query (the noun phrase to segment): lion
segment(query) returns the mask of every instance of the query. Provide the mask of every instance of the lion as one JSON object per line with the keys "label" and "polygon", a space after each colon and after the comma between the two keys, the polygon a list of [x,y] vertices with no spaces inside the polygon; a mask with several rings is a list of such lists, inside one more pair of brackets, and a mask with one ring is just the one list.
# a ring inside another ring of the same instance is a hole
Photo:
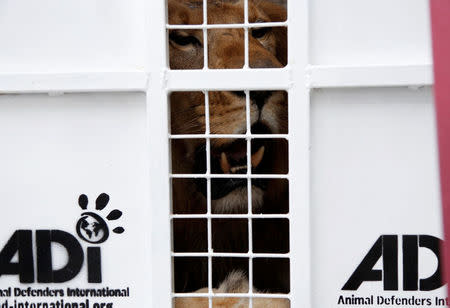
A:
{"label": "lion", "polygon": [[[251,165],[253,174],[288,174],[288,145],[285,139],[253,139],[251,143],[250,164],[247,164],[247,141],[242,138],[212,138],[210,152],[211,174],[241,174],[247,172],[247,165]],[[251,134],[288,134],[287,96],[286,91],[250,91],[250,124]],[[229,134],[238,135],[247,133],[246,96],[245,91],[211,91],[209,95],[209,125],[211,134]],[[248,37],[249,67],[254,68],[283,68],[287,63],[286,27],[266,28],[250,28]],[[225,69],[242,68],[244,64],[244,33],[242,29],[208,29],[208,66],[213,69]],[[170,94],[171,107],[171,134],[205,134],[204,94],[200,92],[174,92]],[[199,69],[203,67],[203,30],[169,30],[170,69]],[[239,214],[248,212],[247,180],[235,178],[211,179],[211,212],[217,214]],[[253,213],[288,213],[288,181],[272,179],[253,179],[251,183],[252,200],[251,207]],[[206,172],[206,144],[202,138],[184,140],[172,140],[172,173],[199,174]],[[172,211],[176,214],[206,213],[206,181],[199,179],[174,179]],[[220,252],[248,252],[248,242],[247,220],[229,219],[225,221],[212,219],[212,238],[214,250]],[[253,288],[264,292],[289,293],[289,265],[283,260],[262,260],[254,264]],[[180,258],[175,261],[175,293],[202,292],[208,281],[207,259],[199,258]],[[255,252],[265,246],[270,247],[270,253],[286,253],[289,249],[289,226],[275,218],[253,223],[253,248]],[[173,224],[174,252],[207,252],[205,225],[187,220],[181,220]],[[236,258],[215,258],[213,269],[213,285],[216,290],[240,290],[248,288],[242,279],[233,279],[235,272],[244,273],[248,272],[248,260]],[[208,0],[208,24],[243,23],[243,0]],[[201,24],[203,20],[202,1],[194,0],[168,0],[169,24]],[[286,21],[286,8],[266,0],[249,0],[249,23]],[[245,302],[236,298],[215,299],[214,307],[244,308]],[[254,307],[289,307],[287,300],[254,299]],[[176,307],[204,307],[205,301],[193,298],[183,298],[176,301]]]}

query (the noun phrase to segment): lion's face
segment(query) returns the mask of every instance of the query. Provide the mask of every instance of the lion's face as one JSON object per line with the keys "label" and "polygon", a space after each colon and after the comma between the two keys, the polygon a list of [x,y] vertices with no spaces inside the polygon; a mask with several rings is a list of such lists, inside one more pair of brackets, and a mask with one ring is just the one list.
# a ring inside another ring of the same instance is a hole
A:
{"label": "lion's face", "polygon": [[[286,36],[286,29],[281,27],[271,28],[260,28],[249,29],[249,67],[254,68],[279,68],[285,66],[287,59]],[[209,29],[207,33],[208,45],[208,66],[212,69],[221,69],[242,68],[244,64],[245,45],[244,30],[228,28],[226,29]],[[170,43],[169,48],[171,69],[198,69],[203,67],[204,61],[204,36],[202,30],[172,30],[169,34]],[[244,19],[243,0],[224,0],[218,1],[208,0],[208,24],[235,24],[243,23]],[[202,1],[186,0],[169,0],[169,24],[202,24],[203,18]],[[287,18],[285,9],[265,1],[253,1],[249,0],[249,23],[259,23],[270,22],[283,21]]]}
{"label": "lion's face", "polygon": [[[252,134],[286,134],[288,130],[287,97],[285,91],[250,91],[250,125]],[[210,134],[245,134],[247,130],[246,99],[245,93],[241,91],[209,92],[210,126]],[[256,28],[249,31],[249,66],[255,68],[265,67],[280,68],[286,64],[286,30],[275,28]],[[244,65],[244,31],[240,29],[209,29],[208,34],[208,66],[215,69],[240,68]],[[198,92],[174,92],[171,96],[171,134],[205,134],[205,111],[203,94]],[[171,30],[169,34],[170,42],[170,65],[172,69],[194,69],[203,67],[203,30]],[[247,144],[245,139],[235,138],[211,139],[211,172],[215,174],[238,174],[247,172]],[[284,140],[254,139],[251,144],[251,159],[252,173],[262,174],[287,173],[287,144]],[[220,213],[241,212],[247,209],[247,183],[245,179],[213,179],[211,183],[211,192],[213,212]],[[173,167],[181,173],[204,173],[206,155],[204,139],[173,143],[172,150],[174,156]],[[208,1],[208,23],[243,23],[243,1],[228,3],[217,1]],[[187,0],[169,0],[169,23],[174,24],[202,24],[202,7]],[[259,6],[249,0],[249,22],[262,22],[279,21],[285,19],[285,11],[273,5],[267,10],[265,2],[259,1]],[[263,204],[270,183],[256,180],[252,182],[252,203],[255,210]],[[198,190],[204,194],[204,190],[197,186]]]}

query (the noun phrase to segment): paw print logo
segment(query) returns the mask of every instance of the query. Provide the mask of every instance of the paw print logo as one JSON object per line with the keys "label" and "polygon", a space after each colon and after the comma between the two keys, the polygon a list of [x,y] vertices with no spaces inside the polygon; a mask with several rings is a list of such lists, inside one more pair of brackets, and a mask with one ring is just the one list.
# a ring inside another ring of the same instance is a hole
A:
{"label": "paw print logo", "polygon": [[[89,201],[87,196],[83,194],[79,196],[78,203],[81,209],[87,212],[83,212],[76,225],[76,230],[79,237],[86,242],[94,244],[99,244],[105,242],[109,237],[110,233],[107,221],[113,221],[118,219],[122,216],[122,212],[117,209],[112,210],[106,217],[106,221],[100,214],[108,204],[110,199],[109,194],[103,193],[97,196],[95,209],[100,213],[96,213],[87,211]],[[117,227],[111,231],[118,234],[124,233],[124,227]]]}

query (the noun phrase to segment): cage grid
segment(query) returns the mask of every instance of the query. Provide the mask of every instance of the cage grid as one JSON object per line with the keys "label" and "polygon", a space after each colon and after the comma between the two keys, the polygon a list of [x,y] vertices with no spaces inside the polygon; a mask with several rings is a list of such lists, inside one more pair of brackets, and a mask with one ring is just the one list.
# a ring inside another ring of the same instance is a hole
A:
{"label": "cage grid", "polygon": [[[289,179],[289,174],[252,174],[251,151],[251,139],[274,138],[284,138],[288,139],[289,134],[259,134],[255,135],[251,133],[250,104],[250,90],[244,90],[245,94],[246,114],[246,134],[213,134],[210,130],[210,114],[209,91],[203,91],[205,98],[205,134],[169,134],[169,139],[179,139],[202,138],[206,139],[206,173],[202,174],[170,174],[170,178],[206,178],[207,182],[207,192],[206,196],[207,204],[207,210],[205,214],[170,214],[171,219],[181,218],[185,219],[192,218],[207,218],[207,252],[173,252],[172,248],[171,257],[208,257],[208,297],[209,307],[213,307],[213,298],[245,298],[249,300],[248,307],[253,307],[252,297],[265,298],[281,298],[290,299],[290,294],[256,293],[253,292],[253,258],[291,258],[290,253],[253,253],[253,244],[252,219],[257,218],[290,218],[290,214],[254,214],[252,204],[252,179],[264,178],[271,179],[276,178],[285,179]],[[212,257],[223,257],[248,258],[248,279],[249,289],[248,293],[213,293],[212,262]],[[245,138],[246,142],[247,169],[245,174],[212,174],[211,169],[211,138]],[[247,180],[247,214],[216,214],[212,213],[211,199],[211,180],[216,178],[234,178]],[[211,223],[213,218],[226,218],[230,219],[243,218],[247,219],[248,223],[248,252],[244,253],[230,252],[232,253],[214,252],[212,245],[212,228]],[[204,298],[206,293],[179,293],[173,292],[171,297],[176,298],[200,297]]]}
{"label": "cage grid", "polygon": [[[244,64],[242,68],[233,71],[240,72],[249,71],[249,30],[254,28],[269,27],[288,27],[288,19],[284,22],[249,23],[249,9],[248,0],[244,0],[244,24],[208,24],[208,0],[203,0],[203,23],[199,25],[174,25],[167,23],[165,26],[167,33],[171,30],[202,30],[203,38],[203,67],[200,71],[198,77],[195,81],[200,87],[196,89],[190,88],[188,84],[184,86],[182,80],[176,89],[167,87],[167,95],[173,91],[187,91],[200,90],[204,96],[205,130],[203,134],[175,134],[169,131],[168,140],[199,139],[204,139],[206,144],[206,172],[200,174],[170,173],[170,179],[193,179],[197,178],[206,179],[206,214],[178,214],[171,212],[170,217],[171,221],[178,219],[200,218],[207,219],[207,252],[174,252],[172,245],[171,257],[206,257],[208,266],[207,293],[175,293],[173,280],[171,298],[180,298],[199,297],[208,299],[208,307],[213,308],[213,298],[243,298],[248,299],[248,307],[253,308],[253,298],[283,298],[291,301],[291,293],[284,294],[258,293],[253,292],[253,259],[258,258],[284,258],[291,259],[291,253],[253,253],[253,218],[287,218],[289,222],[291,218],[290,210],[285,214],[253,214],[252,185],[252,179],[285,179],[289,181],[290,173],[284,174],[252,174],[252,156],[251,143],[253,139],[268,139],[283,138],[289,143],[290,123],[288,123],[288,133],[282,134],[252,134],[250,91],[256,90],[256,88],[242,87],[239,80],[232,80],[233,89],[239,89],[245,93],[245,116],[246,130],[245,134],[211,134],[210,113],[210,92],[216,89],[201,85],[201,81],[208,79],[208,74],[215,71],[226,71],[226,69],[211,70],[208,65],[208,29],[244,29]],[[218,214],[212,212],[211,197],[211,180],[222,178],[227,179],[234,178],[247,180],[247,214]],[[213,293],[213,257],[248,258],[248,283],[249,287],[247,293]],[[214,138],[246,139],[246,174],[213,174],[211,168],[211,141]],[[241,218],[247,219],[248,233],[248,253],[226,252],[214,252],[212,245],[212,218],[236,219]],[[263,86],[257,89],[278,90],[287,90],[288,94],[292,85],[284,84],[279,89]],[[170,85],[170,75],[165,82]],[[273,80],[273,73],[266,76]],[[290,115],[290,103],[288,103],[288,115]],[[175,278],[174,268],[172,265],[172,274]],[[182,70],[173,73],[183,73]],[[290,271],[289,277],[293,277]],[[291,280],[288,285],[292,285]],[[287,158],[289,160],[289,152]]]}

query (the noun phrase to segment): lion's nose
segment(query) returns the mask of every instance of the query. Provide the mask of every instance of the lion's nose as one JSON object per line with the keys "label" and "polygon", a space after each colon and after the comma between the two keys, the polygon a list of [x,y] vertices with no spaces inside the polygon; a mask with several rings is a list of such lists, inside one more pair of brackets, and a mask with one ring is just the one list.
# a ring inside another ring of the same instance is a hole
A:
{"label": "lion's nose", "polygon": [[256,92],[251,92],[250,95],[251,100],[257,105],[259,109],[262,109],[265,104],[266,103],[268,98],[272,95],[272,91],[254,91]]}

